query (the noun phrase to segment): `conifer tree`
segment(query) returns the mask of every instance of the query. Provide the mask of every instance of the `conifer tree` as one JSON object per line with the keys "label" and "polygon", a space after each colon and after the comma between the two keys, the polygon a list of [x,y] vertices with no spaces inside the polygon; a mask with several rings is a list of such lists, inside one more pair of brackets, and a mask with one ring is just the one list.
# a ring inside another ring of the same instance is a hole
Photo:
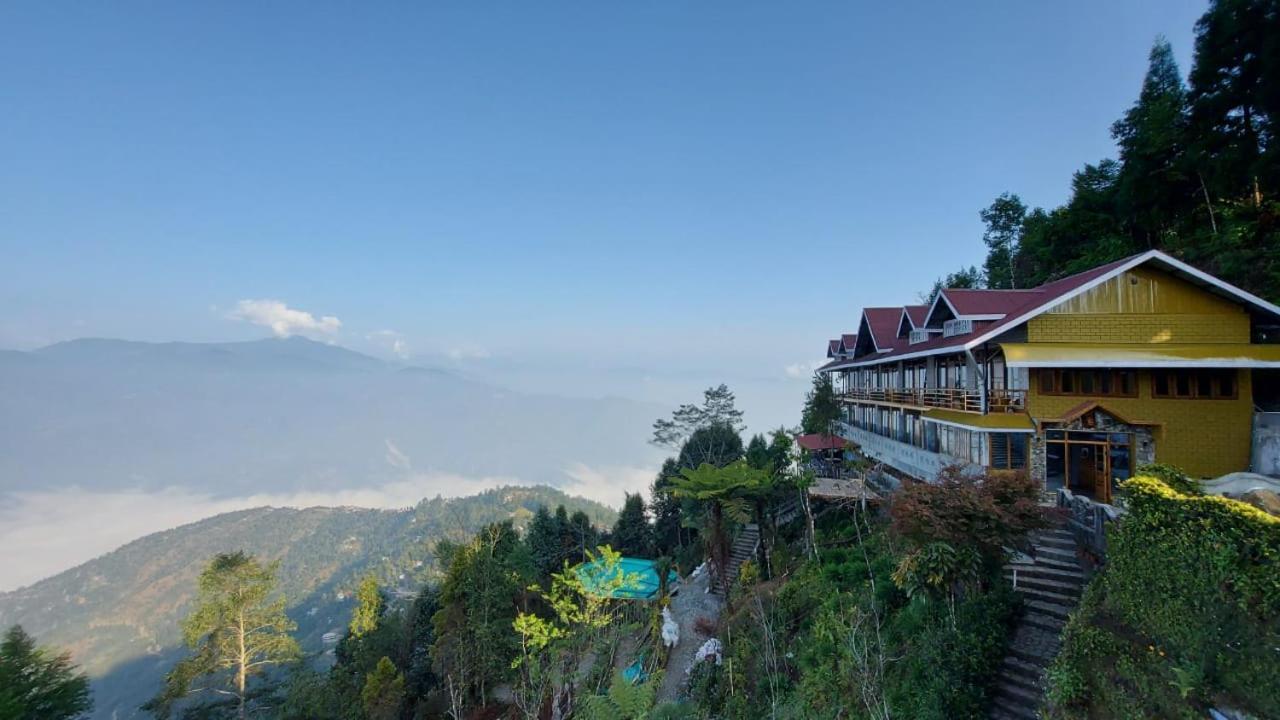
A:
{"label": "conifer tree", "polygon": [[374,670],[367,677],[361,694],[361,698],[365,719],[370,720],[395,720],[399,717],[405,694],[405,677],[396,667],[390,658],[384,656],[378,662]]}
{"label": "conifer tree", "polygon": [[91,709],[92,703],[88,678],[72,664],[68,653],[58,653],[37,647],[34,639],[19,626],[15,625],[7,630],[0,644],[0,718],[7,720],[67,720],[81,716]]}
{"label": "conifer tree", "polygon": [[625,495],[623,507],[615,524],[612,535],[612,547],[624,555],[638,557],[649,557],[653,552],[652,529],[647,519],[644,499],[639,493],[629,494]]}
{"label": "conifer tree", "polygon": [[[232,699],[236,716],[242,720],[249,715],[250,680],[261,675],[271,666],[289,662],[299,657],[299,647],[289,634],[296,626],[285,613],[285,598],[273,599],[277,563],[264,566],[253,556],[239,551],[216,555],[201,574],[195,609],[182,623],[184,641],[195,653],[178,663],[166,677],[163,691],[144,707],[160,718],[168,718],[174,704],[185,697],[205,691]],[[197,679],[206,681],[197,686]]]}
{"label": "conifer tree", "polygon": [[363,578],[356,592],[356,605],[349,626],[349,632],[352,637],[358,638],[376,629],[384,609],[384,601],[378,586],[376,577],[371,573]]}

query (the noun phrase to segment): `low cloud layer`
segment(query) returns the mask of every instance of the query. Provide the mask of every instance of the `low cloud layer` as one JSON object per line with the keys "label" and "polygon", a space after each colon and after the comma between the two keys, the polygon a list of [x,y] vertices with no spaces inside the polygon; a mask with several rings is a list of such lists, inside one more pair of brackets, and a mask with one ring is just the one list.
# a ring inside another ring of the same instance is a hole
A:
{"label": "low cloud layer", "polygon": [[[471,477],[434,473],[408,475],[405,479],[376,486],[324,492],[265,493],[233,498],[219,498],[176,488],[155,492],[129,491],[91,491],[74,488],[62,490],[0,494],[0,547],[6,548],[5,561],[0,564],[0,592],[16,589],[90,560],[145,535],[192,522],[221,513],[262,506],[290,507],[349,506],[376,508],[405,508],[431,496],[463,497],[501,486],[527,484],[514,477]],[[656,470],[630,467],[595,468],[575,462],[565,469],[566,478],[561,490],[620,508],[624,492],[646,492]],[[393,444],[387,443],[387,462],[407,470],[410,462]]]}
{"label": "low cloud layer", "polygon": [[269,328],[278,337],[288,337],[294,335],[335,335],[343,325],[337,317],[329,315],[318,317],[309,312],[289,307],[282,301],[270,299],[245,299],[238,302],[235,309],[230,312],[229,317]]}

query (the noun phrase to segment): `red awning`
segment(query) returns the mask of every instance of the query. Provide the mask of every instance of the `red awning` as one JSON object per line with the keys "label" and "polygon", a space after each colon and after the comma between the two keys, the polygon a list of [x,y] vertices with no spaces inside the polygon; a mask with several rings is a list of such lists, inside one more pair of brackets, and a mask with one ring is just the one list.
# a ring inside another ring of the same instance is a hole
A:
{"label": "red awning", "polygon": [[838,436],[826,434],[807,434],[796,436],[797,443],[803,448],[810,451],[816,451],[842,449],[851,444],[845,439]]}

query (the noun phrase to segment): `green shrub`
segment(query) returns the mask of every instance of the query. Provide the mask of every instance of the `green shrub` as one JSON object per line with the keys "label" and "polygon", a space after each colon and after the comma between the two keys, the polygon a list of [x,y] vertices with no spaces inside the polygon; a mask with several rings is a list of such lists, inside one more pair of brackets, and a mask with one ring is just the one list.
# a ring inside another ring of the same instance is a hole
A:
{"label": "green shrub", "polygon": [[1203,717],[1202,706],[1212,701],[1227,704],[1264,717],[1280,717],[1280,665],[1274,652],[1280,641],[1280,520],[1236,500],[1177,491],[1164,478],[1139,477],[1125,483],[1129,512],[1110,530],[1107,567],[1086,592],[1082,604],[1066,628],[1063,650],[1049,671],[1050,696],[1061,717]]}
{"label": "green shrub", "polygon": [[1182,469],[1172,465],[1159,463],[1153,463],[1138,466],[1136,477],[1152,477],[1157,478],[1173,489],[1184,494],[1193,495],[1202,495],[1203,491],[1198,481],[1188,476]]}

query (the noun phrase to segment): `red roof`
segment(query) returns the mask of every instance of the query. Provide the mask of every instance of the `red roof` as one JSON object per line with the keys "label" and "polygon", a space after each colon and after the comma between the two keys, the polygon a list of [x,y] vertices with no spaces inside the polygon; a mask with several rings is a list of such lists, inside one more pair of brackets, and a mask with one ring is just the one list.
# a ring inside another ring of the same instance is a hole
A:
{"label": "red roof", "polygon": [[864,316],[875,345],[881,351],[893,349],[897,336],[898,322],[901,316],[902,306],[894,307],[864,308]]}
{"label": "red roof", "polygon": [[848,441],[841,437],[827,434],[805,434],[796,436],[797,443],[803,448],[810,451],[819,451],[826,450],[841,449],[849,445]]}
{"label": "red roof", "polygon": [[914,326],[918,328],[923,325],[927,315],[929,307],[928,305],[908,305],[903,308],[906,312]]}
{"label": "red roof", "polygon": [[[962,315],[1003,315],[1002,319],[975,323],[974,332],[946,338],[939,336],[911,346],[906,339],[896,339],[897,324],[905,307],[889,308],[866,308],[863,313],[873,333],[878,340],[879,352],[866,354],[855,359],[858,363],[954,347],[961,347],[979,334],[1010,327],[1025,313],[1077,289],[1138,257],[1135,255],[1026,290],[984,290],[950,289],[944,290],[948,298]],[[886,322],[889,329],[887,333],[884,329]]]}
{"label": "red roof", "polygon": [[827,357],[832,357],[840,352],[840,341],[832,339],[828,341]]}
{"label": "red roof", "polygon": [[1026,304],[1032,295],[1039,297],[1040,290],[991,290],[969,289],[947,289],[942,292],[959,315],[1005,315]]}

